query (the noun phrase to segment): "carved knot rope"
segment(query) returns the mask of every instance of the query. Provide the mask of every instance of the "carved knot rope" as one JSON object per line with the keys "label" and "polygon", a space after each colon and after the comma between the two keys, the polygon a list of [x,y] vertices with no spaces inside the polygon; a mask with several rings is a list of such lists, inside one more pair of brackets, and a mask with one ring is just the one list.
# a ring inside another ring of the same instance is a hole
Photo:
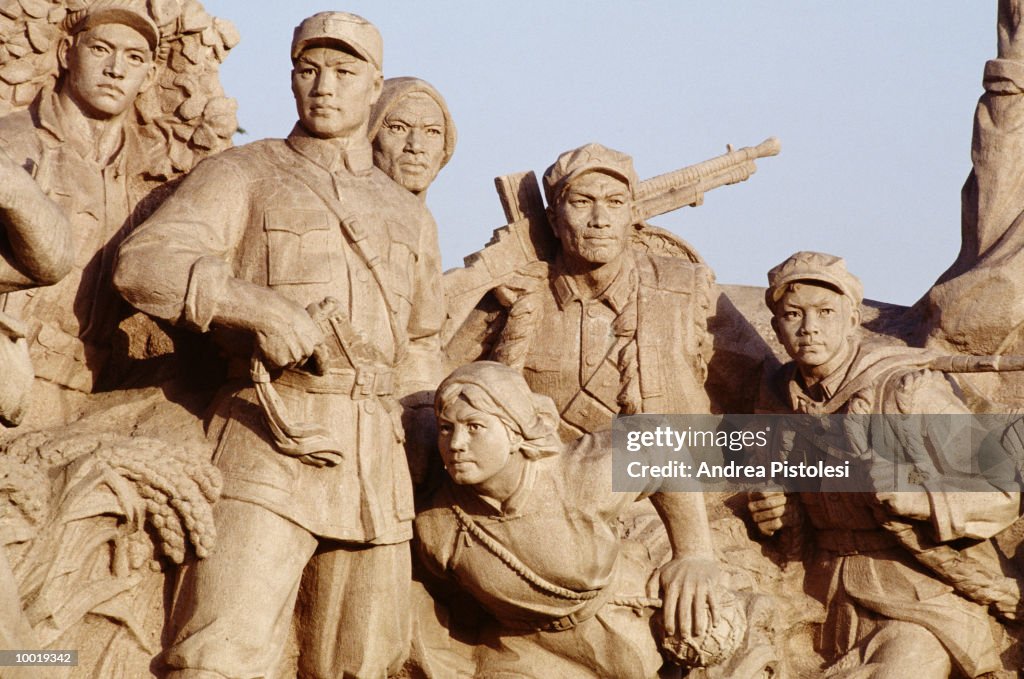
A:
{"label": "carved knot rope", "polygon": [[518,576],[532,586],[542,592],[558,598],[573,601],[588,601],[598,596],[602,590],[592,590],[580,592],[561,587],[547,581],[534,572],[513,554],[496,540],[489,535],[468,515],[458,505],[452,505],[452,509],[462,529],[474,538]]}

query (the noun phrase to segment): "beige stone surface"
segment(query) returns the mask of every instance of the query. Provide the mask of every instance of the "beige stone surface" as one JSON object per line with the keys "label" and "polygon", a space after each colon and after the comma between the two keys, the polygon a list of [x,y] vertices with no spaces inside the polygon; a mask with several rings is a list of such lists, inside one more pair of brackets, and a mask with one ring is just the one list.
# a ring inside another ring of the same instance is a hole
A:
{"label": "beige stone surface", "polygon": [[[563,152],[541,176],[521,171],[494,180],[508,224],[459,268],[441,275],[437,228],[424,203],[429,187],[456,150],[457,128],[441,92],[417,77],[382,78],[383,39],[369,21],[339,12],[320,13],[297,26],[291,55],[298,121],[288,138],[228,148],[237,124],[216,69],[240,36],[194,0],[23,0],[0,8],[19,30],[0,60],[0,409],[0,440],[0,647],[79,649],[80,668],[47,670],[46,677],[448,677],[465,676],[750,678],[1015,676],[1024,659],[1019,623],[1020,507],[1014,488],[955,495],[923,485],[913,493],[729,494],[612,493],[608,425],[616,415],[640,413],[1000,412],[1024,404],[1020,364],[1020,117],[1024,75],[1019,1],[1000,0],[998,56],[988,64],[975,127],[973,172],[965,188],[962,254],[925,297],[911,309],[868,299],[838,257],[804,251],[768,273],[768,289],[714,280],[713,265],[681,237],[647,222],[665,211],[701,205],[705,192],[752,177],[758,160],[780,153],[774,138],[646,181],[636,176],[630,155],[593,143]],[[779,434],[773,452],[815,458],[814,440]],[[940,434],[923,432],[939,459]],[[867,475],[883,473],[877,462],[861,461]]]}

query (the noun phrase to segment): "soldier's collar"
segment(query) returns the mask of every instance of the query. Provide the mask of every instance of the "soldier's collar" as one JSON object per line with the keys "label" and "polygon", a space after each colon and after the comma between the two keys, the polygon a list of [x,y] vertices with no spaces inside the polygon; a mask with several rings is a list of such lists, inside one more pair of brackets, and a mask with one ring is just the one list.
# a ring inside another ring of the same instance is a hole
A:
{"label": "soldier's collar", "polygon": [[59,105],[57,94],[52,87],[41,91],[36,102],[36,117],[39,127],[45,130],[60,142],[66,141],[64,131],[59,121],[59,115],[57,112]]}
{"label": "soldier's collar", "polygon": [[351,174],[360,176],[368,174],[373,169],[372,156],[372,148],[368,139],[363,138],[351,140],[325,139],[314,137],[304,130],[300,125],[296,123],[287,139],[287,144],[298,153],[332,173],[344,171]]}
{"label": "soldier's collar", "polygon": [[806,386],[798,367],[794,363],[792,377],[790,383],[790,392],[791,404],[795,410],[799,410],[798,403],[809,400],[817,404],[823,404],[829,402],[846,380],[852,366],[859,352],[859,347],[854,343],[846,359],[835,371],[810,387]]}
{"label": "soldier's collar", "polygon": [[[637,269],[632,252],[627,249],[623,254],[620,270],[610,284],[598,295],[596,299],[606,304],[614,313],[619,314],[629,303],[635,291],[631,281],[632,273]],[[581,299],[577,286],[572,276],[561,272],[559,267],[555,267],[559,272],[555,275],[552,285],[556,301],[560,309],[564,308],[570,302]]]}
{"label": "soldier's collar", "polygon": [[[84,124],[84,114],[78,111],[69,111],[54,88],[49,87],[41,91],[34,103],[34,115],[36,123],[59,143],[70,147],[83,159],[96,163],[96,150],[93,146],[91,134]],[[99,162],[100,167],[120,164],[123,172],[126,159],[125,148],[129,138],[128,129],[131,123],[126,118],[120,128],[120,135],[118,148],[107,163]]]}

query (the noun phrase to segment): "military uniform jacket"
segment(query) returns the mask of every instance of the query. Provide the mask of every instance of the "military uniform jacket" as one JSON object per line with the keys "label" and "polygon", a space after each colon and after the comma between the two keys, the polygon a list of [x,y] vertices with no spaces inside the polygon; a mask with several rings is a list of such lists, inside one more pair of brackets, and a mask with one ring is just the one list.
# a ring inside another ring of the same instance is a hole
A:
{"label": "military uniform jacket", "polygon": [[[867,611],[880,617],[916,623],[933,632],[965,675],[973,678],[1002,667],[989,628],[988,616],[984,608],[956,594],[951,586],[916,560],[880,523],[875,501],[871,493],[800,493],[800,499],[824,559],[818,565],[827,569],[831,581],[827,605],[829,610],[822,637],[822,646],[838,656],[848,651],[855,642],[859,618]],[[862,341],[844,364],[821,383],[821,393],[814,399],[807,393],[794,363],[785,364],[764,388],[761,411],[784,410],[817,414],[848,413],[853,399],[861,399],[860,409],[874,413],[893,414],[903,412],[896,404],[901,377],[924,369],[934,354],[924,350]],[[1018,516],[1019,494],[992,487],[988,492],[944,492],[925,483],[932,511],[929,530],[939,542],[955,542],[978,559],[990,562],[993,574],[1000,570],[989,538],[1010,525]],[[943,414],[968,412],[943,373],[926,370],[909,393],[903,393],[919,413]],[[947,472],[939,456],[933,460],[938,470]],[[814,451],[799,450],[810,459]],[[957,450],[939,451],[955,456]],[[931,438],[943,442],[941,434]]]}
{"label": "military uniform jacket", "polygon": [[570,278],[559,273],[555,264],[543,295],[541,329],[530,345],[523,372],[532,390],[553,398],[562,417],[560,434],[566,441],[607,425],[619,410],[617,399],[620,389],[619,351],[622,347],[615,334],[615,317],[635,301],[637,366],[642,407],[644,413],[708,413],[711,408],[705,388],[709,293],[713,277],[708,267],[677,258],[627,251],[621,272],[602,294],[592,299],[581,299]]}
{"label": "military uniform jacket", "polygon": [[89,392],[106,359],[110,338],[119,318],[121,300],[109,284],[116,248],[133,226],[134,212],[157,184],[144,179],[142,166],[148,155],[148,146],[131,123],[126,123],[122,147],[106,165],[93,160],[89,143],[68,129],[68,118],[57,95],[51,90],[43,90],[29,109],[0,119],[0,145],[33,176],[44,192],[65,211],[73,229],[74,266],[70,274],[53,286],[11,293],[3,297],[1,309],[24,319],[29,325],[33,363],[39,376],[72,389]]}
{"label": "military uniform jacket", "polygon": [[[356,386],[352,364],[333,365],[323,379],[295,369],[275,375],[274,385],[293,418],[326,427],[347,455],[336,467],[316,468],[276,451],[251,387],[243,388],[218,409],[225,427],[210,429],[218,440],[215,462],[225,476],[224,496],[260,504],[323,537],[355,542],[392,543],[409,539],[413,513],[410,476],[405,458],[397,398],[436,387],[440,370],[438,335],[443,317],[436,226],[423,204],[372,166],[368,142],[345,150],[336,140],[313,139],[297,127],[287,140],[265,140],[234,149],[201,163],[163,206],[122,245],[115,282],[129,301],[148,313],[202,330],[210,328],[225,281],[232,277],[268,287],[305,307],[331,296],[341,303],[349,324],[382,359],[364,367]],[[251,342],[239,342],[236,334],[228,351],[243,358],[251,354]]]}

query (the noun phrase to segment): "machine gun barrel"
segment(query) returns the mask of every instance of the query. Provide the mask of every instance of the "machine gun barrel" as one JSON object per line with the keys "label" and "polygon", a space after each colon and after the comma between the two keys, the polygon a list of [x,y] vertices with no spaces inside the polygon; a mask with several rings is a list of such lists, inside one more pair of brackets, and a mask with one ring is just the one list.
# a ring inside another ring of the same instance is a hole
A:
{"label": "machine gun barrel", "polygon": [[777,155],[782,148],[778,138],[770,137],[757,146],[733,150],[714,158],[642,181],[638,185],[635,194],[635,203],[638,216],[644,220],[682,207],[700,205],[706,192],[715,188],[744,181],[756,171],[755,159]]}

